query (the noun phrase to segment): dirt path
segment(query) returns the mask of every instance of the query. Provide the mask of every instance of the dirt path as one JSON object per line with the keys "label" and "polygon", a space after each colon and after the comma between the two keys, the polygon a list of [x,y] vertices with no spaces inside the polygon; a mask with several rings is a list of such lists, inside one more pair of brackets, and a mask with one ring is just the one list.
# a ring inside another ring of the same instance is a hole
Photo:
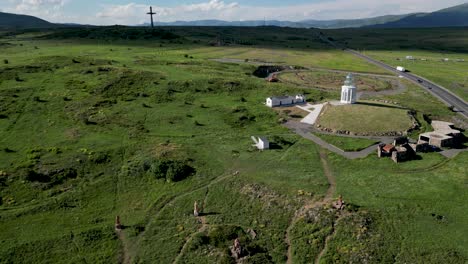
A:
{"label": "dirt path", "polygon": [[[332,225],[332,232],[326,237],[323,249],[320,252],[317,256],[314,262],[315,264],[319,264],[321,259],[326,251],[328,247],[329,242],[333,237],[335,234],[335,221]],[[338,221],[337,219],[336,221]]]}
{"label": "dirt path", "polygon": [[201,227],[195,232],[189,236],[181,249],[179,253],[176,257],[172,263],[174,264],[179,263],[187,248],[190,243],[197,234],[205,232],[208,227],[208,226],[206,223],[206,217],[204,216],[199,216],[201,217],[197,217],[199,222],[201,223]]}
{"label": "dirt path", "polygon": [[324,203],[332,202],[331,201],[336,191],[336,180],[330,168],[328,163],[328,159],[327,155],[323,149],[319,151],[320,158],[324,172],[328,182],[329,186],[327,190],[327,192],[323,200]]}
{"label": "dirt path", "polygon": [[131,260],[128,247],[128,243],[126,241],[125,236],[122,230],[116,230],[117,237],[118,237],[122,244],[123,245],[122,250],[122,254],[119,258],[119,263],[124,264],[129,264],[131,263],[130,259]]}
{"label": "dirt path", "polygon": [[[324,198],[324,203],[328,203],[332,202],[333,195],[335,194],[336,190],[336,180],[329,166],[327,156],[323,149],[322,151],[321,149],[320,153],[320,157],[324,171],[324,172],[327,177],[328,183],[329,183],[329,187],[326,194]],[[314,263],[318,264],[323,255],[328,247],[328,244],[332,237],[334,236],[335,232],[335,224],[339,219],[339,218],[333,222],[332,225],[332,232],[326,237],[323,249],[321,251],[317,256]]]}
{"label": "dirt path", "polygon": [[198,222],[201,224],[197,231],[190,235],[187,239],[176,258],[174,259],[173,264],[179,263],[186,250],[187,247],[193,239],[197,234],[202,233],[206,231],[208,227],[206,216],[204,213],[206,213],[207,200],[209,192],[209,187],[207,187],[206,190],[204,199],[202,205],[200,214],[197,218]]}
{"label": "dirt path", "polygon": [[[237,175],[237,171],[234,172],[229,172],[221,175],[215,178],[209,182],[200,186],[176,196],[174,196],[165,201],[164,203],[153,216],[150,216],[145,227],[143,232],[138,235],[137,241],[134,246],[135,248],[139,248],[142,238],[146,232],[151,226],[152,220],[158,217],[167,205],[171,204],[176,201],[184,197],[206,188],[208,188],[213,185],[231,177]],[[202,227],[207,228],[205,216],[200,216],[202,225]],[[195,232],[186,242],[181,251],[182,254],[189,241],[188,240],[191,240],[195,234],[199,232]],[[180,259],[181,256],[179,252],[179,256],[174,261],[174,263]],[[156,204],[153,204],[151,207],[156,207]],[[130,255],[130,263],[132,258]],[[153,211],[150,207],[150,209],[149,211]]]}
{"label": "dirt path", "polygon": [[[312,200],[308,201],[300,208],[296,211],[286,231],[285,240],[288,248],[287,253],[287,264],[292,264],[292,249],[291,232],[294,227],[299,220],[303,217],[305,212],[310,209],[323,206],[327,204],[332,202],[333,197],[336,191],[336,180],[329,166],[328,161],[327,155],[322,148],[319,152],[320,159],[322,164],[323,170],[328,182],[328,188],[326,193],[324,197],[320,200],[316,201]],[[327,248],[328,240],[330,240],[334,233],[334,226],[333,231],[331,235],[329,235],[325,241],[324,249],[320,253],[317,258],[316,262],[319,261],[325,250]]]}

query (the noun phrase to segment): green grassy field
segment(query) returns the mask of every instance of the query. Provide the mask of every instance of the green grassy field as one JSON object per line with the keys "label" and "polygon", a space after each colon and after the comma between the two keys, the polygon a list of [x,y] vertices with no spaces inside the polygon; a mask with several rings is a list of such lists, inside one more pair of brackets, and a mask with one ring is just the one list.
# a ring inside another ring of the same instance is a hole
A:
{"label": "green grassy field", "polygon": [[[468,241],[465,235],[468,219],[466,215],[466,207],[463,202],[467,195],[462,182],[466,181],[467,167],[463,164],[467,157],[466,152],[452,160],[444,160],[438,153],[424,154],[421,160],[396,165],[387,159],[379,159],[374,155],[362,160],[351,163],[336,155],[331,155],[331,160],[337,176],[337,193],[342,194],[349,203],[366,208],[366,212],[363,216],[345,219],[337,229],[340,234],[331,241],[330,246],[333,250],[327,252],[324,261],[335,262],[346,262],[359,259],[360,252],[366,251],[379,252],[373,262],[392,262],[401,263],[405,262],[422,263],[462,263],[466,261],[467,250],[465,246]],[[376,212],[380,217],[375,218]]]}
{"label": "green grassy field", "polygon": [[462,54],[467,52],[468,34],[465,27],[454,27],[452,28],[423,28],[385,29],[374,29],[370,28],[352,29],[345,29],[323,30],[325,34],[330,36],[342,43],[347,45],[355,49],[364,50],[398,51],[421,50],[433,52],[452,52]]}
{"label": "green grassy field", "polygon": [[353,138],[337,136],[324,134],[315,133],[313,134],[317,136],[329,143],[339,148],[344,151],[359,151],[364,149],[377,143],[379,143],[377,141],[369,139],[361,138]]}
{"label": "green grassy field", "polygon": [[[465,28],[443,28],[439,29],[377,29],[331,30],[325,32],[341,43],[360,51],[369,56],[393,66],[403,66],[413,73],[421,76],[441,85],[462,98],[466,101],[468,100],[468,82],[467,78],[468,64],[468,58],[466,55],[468,44],[468,35]],[[413,56],[416,60],[405,60],[406,56]],[[446,58],[450,59],[450,61],[441,61]]]}
{"label": "green grassy field", "polygon": [[258,47],[211,47],[207,48],[194,49],[192,53],[199,56],[211,59],[237,59],[243,61],[247,60],[253,62],[269,63],[281,65],[286,65],[306,67],[318,67],[341,70],[347,70],[359,72],[388,73],[364,61],[356,60],[352,55],[339,51],[333,50],[299,49],[270,48]]}
{"label": "green grassy field", "polygon": [[412,125],[412,121],[408,113],[408,111],[395,106],[362,101],[352,105],[341,105],[339,106],[327,105],[321,113],[317,122],[318,126],[336,131],[348,131],[360,134],[366,133],[373,134],[371,133],[400,132],[408,130]]}
{"label": "green grassy field", "polygon": [[[274,48],[241,46],[233,47],[208,47],[203,38],[194,37],[187,31],[184,40],[151,40],[51,39],[34,37],[45,32],[2,36],[0,64],[0,263],[232,263],[229,247],[237,237],[247,252],[246,263],[284,263],[290,258],[296,263],[307,263],[322,253],[321,263],[350,261],[376,263],[411,262],[440,263],[441,258],[460,264],[468,257],[465,247],[467,234],[463,182],[467,170],[462,164],[466,154],[450,161],[437,154],[424,155],[422,160],[395,165],[387,159],[377,160],[374,156],[351,162],[325,152],[313,143],[293,134],[278,122],[284,115],[263,106],[264,99],[272,94],[303,93],[314,100],[336,100],[336,92],[302,88],[288,83],[269,83],[252,75],[256,68],[252,65],[214,62],[212,58],[264,59],[275,53],[275,59],[301,66],[313,66],[373,72],[372,67],[356,58],[324,49],[308,52],[303,39],[288,49],[280,40]],[[417,86],[409,86],[405,94],[370,98],[376,100],[390,100],[417,111],[420,119],[423,115],[450,120],[456,115]],[[336,197],[342,193],[351,204],[341,217],[331,213],[320,202],[326,197]],[[252,147],[251,135],[267,136],[273,144],[273,149],[260,152]],[[114,219],[119,214],[124,228],[119,232],[114,232]],[[192,214],[195,200],[200,205],[202,215],[196,219]],[[336,178],[336,192],[329,193],[329,177]],[[284,31],[282,36],[296,36],[300,30]],[[322,43],[310,42],[310,49],[322,47]],[[451,235],[435,243],[444,232]],[[436,231],[426,235],[427,225]],[[434,221],[441,214],[446,221]],[[434,197],[442,197],[439,202],[431,202]],[[175,35],[183,29],[172,29]]]}
{"label": "green grassy field", "polygon": [[[343,73],[330,72],[322,71],[308,71],[306,72],[288,73],[284,73],[279,76],[281,81],[294,84],[299,86],[331,90],[341,91],[341,87],[343,84],[347,74]],[[389,90],[393,88],[393,83],[392,85],[391,79],[386,80],[378,77],[362,76],[355,76],[355,80],[356,84],[359,88],[359,91],[378,91]]]}
{"label": "green grassy field", "polygon": [[[468,100],[468,55],[457,53],[441,53],[422,51],[389,52],[381,51],[368,51],[365,54],[395,66],[402,66],[414,73],[441,85],[462,98],[466,101]],[[405,60],[406,56],[414,56],[415,60]],[[441,61],[446,58],[450,61]],[[399,61],[395,60],[399,57]]]}

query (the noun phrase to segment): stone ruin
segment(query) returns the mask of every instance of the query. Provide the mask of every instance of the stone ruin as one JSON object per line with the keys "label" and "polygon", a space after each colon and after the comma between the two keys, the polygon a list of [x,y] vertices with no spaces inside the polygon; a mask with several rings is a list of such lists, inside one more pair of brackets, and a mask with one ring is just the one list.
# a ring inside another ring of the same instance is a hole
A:
{"label": "stone ruin", "polygon": [[439,148],[445,148],[443,147],[451,148],[455,147],[459,145],[463,142],[463,135],[460,130],[454,128],[454,124],[449,122],[439,121],[433,120],[430,125],[434,128],[434,131],[420,134],[418,141],[418,144],[427,144],[434,147]]}
{"label": "stone ruin", "polygon": [[279,82],[279,79],[276,73],[273,74],[265,79],[269,82]]}
{"label": "stone ruin", "polygon": [[237,260],[243,257],[244,253],[244,251],[242,247],[241,246],[239,238],[236,238],[234,241],[233,247],[232,245],[230,248],[230,250],[233,258]]}
{"label": "stone ruin", "polygon": [[122,230],[122,226],[120,221],[120,217],[118,216],[116,216],[115,221],[115,230],[118,231]]}
{"label": "stone ruin", "polygon": [[419,146],[412,146],[406,137],[399,137],[394,140],[393,144],[379,144],[377,147],[377,155],[379,158],[384,157],[389,157],[396,163],[407,161],[413,159],[416,155],[417,150]]}
{"label": "stone ruin", "polygon": [[333,208],[337,209],[335,210],[340,210],[340,211],[344,209],[345,207],[345,203],[343,199],[342,195],[340,195],[337,201],[332,203]]}
{"label": "stone ruin", "polygon": [[195,217],[198,217],[199,215],[199,210],[198,205],[196,200],[194,203],[194,209],[193,213]]}

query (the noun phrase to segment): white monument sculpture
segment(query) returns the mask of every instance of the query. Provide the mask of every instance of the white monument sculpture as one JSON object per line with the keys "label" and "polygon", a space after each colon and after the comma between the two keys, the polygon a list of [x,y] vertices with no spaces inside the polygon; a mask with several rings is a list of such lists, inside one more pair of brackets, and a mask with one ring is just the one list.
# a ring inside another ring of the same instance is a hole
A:
{"label": "white monument sculpture", "polygon": [[357,89],[354,83],[354,78],[352,74],[348,74],[345,81],[343,87],[342,85],[341,99],[341,103],[346,104],[352,104],[356,103],[357,93]]}

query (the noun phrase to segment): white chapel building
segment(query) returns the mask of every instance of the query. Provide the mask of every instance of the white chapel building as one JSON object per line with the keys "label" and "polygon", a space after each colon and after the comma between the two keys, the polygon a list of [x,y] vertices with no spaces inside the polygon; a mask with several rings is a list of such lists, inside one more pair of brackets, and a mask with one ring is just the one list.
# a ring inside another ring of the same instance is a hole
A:
{"label": "white chapel building", "polygon": [[300,94],[293,96],[284,96],[270,97],[266,98],[266,102],[265,104],[269,107],[283,106],[287,106],[297,104],[302,104],[306,102],[306,99],[304,95]]}
{"label": "white chapel building", "polygon": [[340,102],[344,104],[352,104],[356,103],[357,97],[357,89],[354,82],[354,78],[352,74],[348,74],[345,81],[343,86],[342,87],[341,96],[341,100]]}

